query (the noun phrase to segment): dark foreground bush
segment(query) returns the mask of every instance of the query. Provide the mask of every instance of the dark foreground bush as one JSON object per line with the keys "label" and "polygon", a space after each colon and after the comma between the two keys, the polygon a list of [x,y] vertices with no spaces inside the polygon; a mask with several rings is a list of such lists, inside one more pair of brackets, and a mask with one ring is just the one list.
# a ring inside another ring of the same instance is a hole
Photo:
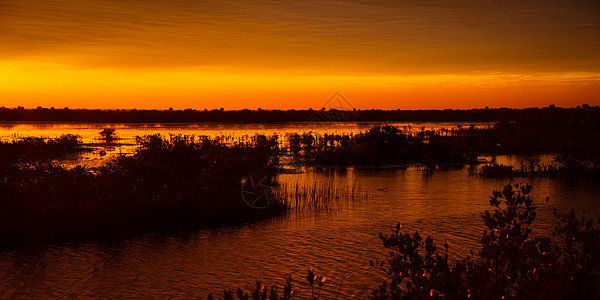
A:
{"label": "dark foreground bush", "polygon": [[388,261],[374,263],[387,273],[389,279],[371,292],[374,299],[468,299],[598,299],[600,295],[600,227],[591,220],[576,218],[573,210],[565,214],[555,213],[557,221],[550,237],[531,236],[531,224],[535,219],[537,207],[529,195],[532,186],[507,185],[503,191],[494,191],[489,201],[494,211],[486,210],[482,215],[487,230],[482,235],[480,250],[451,265],[448,260],[448,247],[446,243],[440,251],[431,237],[422,238],[418,232],[410,233],[403,231],[399,223],[391,235],[380,235],[383,245],[391,251]]}
{"label": "dark foreground bush", "polygon": [[57,166],[46,160],[25,162],[19,161],[4,162],[0,166],[0,245],[28,243],[34,241],[82,240],[101,237],[111,238],[142,232],[167,231],[251,220],[279,213],[286,209],[286,203],[278,202],[266,209],[258,210],[248,207],[241,199],[240,186],[243,178],[256,171],[261,171],[269,174],[274,172],[276,163],[271,156],[278,142],[274,138],[258,137],[249,142],[227,145],[211,140],[199,140],[189,136],[173,136],[169,138],[153,135],[137,139],[140,147],[134,155],[119,157],[98,169],[92,170],[80,166],[70,169]]}

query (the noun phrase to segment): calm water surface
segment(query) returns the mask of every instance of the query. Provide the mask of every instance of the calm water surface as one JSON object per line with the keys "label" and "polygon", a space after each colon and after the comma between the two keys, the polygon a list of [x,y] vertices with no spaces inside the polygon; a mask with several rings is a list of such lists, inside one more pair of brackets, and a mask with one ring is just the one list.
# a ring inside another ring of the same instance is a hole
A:
{"label": "calm water surface", "polygon": [[[0,252],[0,298],[92,297],[98,298],[153,297],[205,297],[209,293],[219,293],[222,289],[253,285],[255,280],[260,279],[267,284],[283,285],[285,276],[292,274],[298,298],[303,300],[310,291],[303,279],[308,268],[314,267],[318,274],[328,277],[323,290],[324,298],[364,298],[368,296],[368,288],[377,285],[383,273],[368,264],[370,260],[385,259],[385,253],[378,238],[378,232],[389,232],[398,220],[405,227],[434,237],[439,245],[448,240],[452,257],[462,257],[470,249],[475,249],[483,227],[479,214],[488,207],[488,199],[492,190],[502,188],[508,181],[469,176],[467,169],[434,172],[429,175],[416,168],[390,168],[303,168],[297,173],[280,175],[280,181],[291,185],[308,186],[325,183],[341,188],[355,184],[361,192],[368,192],[368,198],[339,201],[324,211],[298,209],[285,216],[259,222],[224,228],[208,229],[168,236],[151,234],[120,242],[93,242],[74,245],[52,245],[34,248]],[[550,194],[551,203],[539,208],[537,233],[546,233],[551,222],[551,209],[565,210],[573,207],[580,213],[585,209],[588,216],[598,216],[600,212],[600,186],[594,180],[528,179],[534,187],[533,196],[540,201]],[[516,161],[519,157],[499,157],[498,160]]]}

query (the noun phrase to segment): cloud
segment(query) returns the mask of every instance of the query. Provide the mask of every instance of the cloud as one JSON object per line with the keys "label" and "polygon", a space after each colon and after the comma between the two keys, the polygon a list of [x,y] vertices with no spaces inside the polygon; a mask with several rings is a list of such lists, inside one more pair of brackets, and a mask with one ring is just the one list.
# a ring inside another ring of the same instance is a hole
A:
{"label": "cloud", "polygon": [[231,1],[224,3],[217,1],[108,0],[54,1],[30,0],[0,1],[0,60],[43,61],[76,65],[86,68],[106,68],[168,70],[195,70],[218,68],[238,71],[291,72],[331,75],[391,75],[457,73],[481,71],[519,72],[600,72],[600,2],[593,0],[571,2],[553,1],[401,1]]}

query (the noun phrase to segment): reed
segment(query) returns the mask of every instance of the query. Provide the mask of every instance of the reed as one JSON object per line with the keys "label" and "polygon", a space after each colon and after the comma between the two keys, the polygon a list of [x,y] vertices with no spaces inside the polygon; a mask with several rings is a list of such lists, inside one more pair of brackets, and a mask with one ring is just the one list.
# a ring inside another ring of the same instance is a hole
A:
{"label": "reed", "polygon": [[347,183],[339,184],[328,180],[322,181],[301,182],[280,183],[277,190],[278,197],[282,199],[287,199],[291,209],[298,211],[312,211],[339,210],[348,205],[353,203],[366,201],[369,197],[368,192],[360,190],[356,183],[348,184]]}

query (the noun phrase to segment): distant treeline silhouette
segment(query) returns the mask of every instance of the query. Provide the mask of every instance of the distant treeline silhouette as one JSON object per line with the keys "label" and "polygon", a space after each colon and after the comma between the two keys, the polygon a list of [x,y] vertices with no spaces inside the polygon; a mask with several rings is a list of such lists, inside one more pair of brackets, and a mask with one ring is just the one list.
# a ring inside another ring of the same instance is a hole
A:
{"label": "distant treeline silhouette", "polygon": [[513,121],[533,119],[540,120],[585,120],[600,119],[600,107],[585,104],[574,108],[564,108],[552,106],[541,108],[528,108],[524,109],[500,108],[470,109],[466,110],[456,109],[434,110],[383,110],[377,109],[355,110],[340,110],[327,108],[302,110],[227,110],[221,109],[206,110],[187,109],[183,110],[93,109],[46,108],[26,109],[22,107],[14,108],[0,107],[0,121],[94,122],[103,123],[162,123],[185,122],[220,122],[253,123],[314,122],[340,121],[359,122],[430,121]]}

